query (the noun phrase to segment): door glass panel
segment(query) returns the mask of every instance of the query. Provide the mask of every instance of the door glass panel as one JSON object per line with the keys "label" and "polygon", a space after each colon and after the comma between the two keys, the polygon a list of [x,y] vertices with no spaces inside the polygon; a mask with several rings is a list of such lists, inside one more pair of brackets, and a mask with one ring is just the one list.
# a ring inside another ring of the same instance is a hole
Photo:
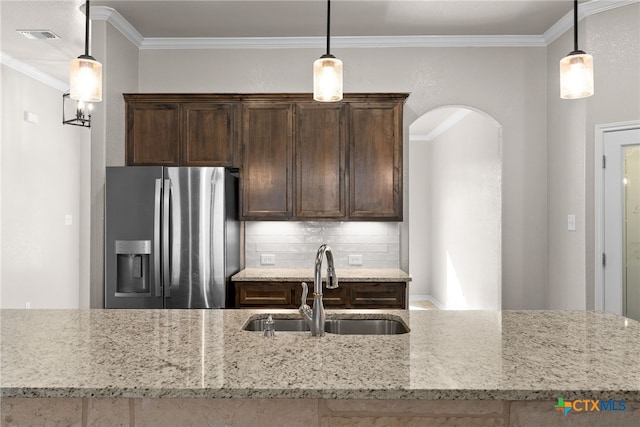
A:
{"label": "door glass panel", "polygon": [[624,223],[623,246],[623,257],[624,261],[623,276],[624,314],[629,317],[640,321],[640,145],[632,145],[623,147],[624,169]]}

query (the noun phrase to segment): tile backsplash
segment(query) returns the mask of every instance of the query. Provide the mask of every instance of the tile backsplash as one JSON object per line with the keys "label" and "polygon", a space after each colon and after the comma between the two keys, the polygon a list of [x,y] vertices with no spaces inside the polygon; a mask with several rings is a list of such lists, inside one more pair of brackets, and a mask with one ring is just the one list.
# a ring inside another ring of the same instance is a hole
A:
{"label": "tile backsplash", "polygon": [[[394,222],[298,222],[256,221],[245,223],[245,264],[247,268],[313,268],[318,247],[323,243],[329,244],[333,252],[336,268],[399,268],[399,224]],[[361,256],[362,265],[349,265],[349,255]],[[268,262],[270,257],[274,264],[264,264],[260,260]]]}

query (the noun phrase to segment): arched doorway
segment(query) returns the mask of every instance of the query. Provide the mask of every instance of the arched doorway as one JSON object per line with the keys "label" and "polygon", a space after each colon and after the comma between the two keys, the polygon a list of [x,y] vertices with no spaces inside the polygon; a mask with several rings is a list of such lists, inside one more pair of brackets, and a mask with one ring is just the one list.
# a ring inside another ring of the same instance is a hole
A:
{"label": "arched doorway", "polygon": [[413,278],[411,299],[430,299],[435,305],[445,309],[501,309],[501,288],[502,250],[501,237],[502,201],[502,141],[500,124],[486,113],[466,106],[443,106],[425,113],[410,126],[409,191],[409,270]]}

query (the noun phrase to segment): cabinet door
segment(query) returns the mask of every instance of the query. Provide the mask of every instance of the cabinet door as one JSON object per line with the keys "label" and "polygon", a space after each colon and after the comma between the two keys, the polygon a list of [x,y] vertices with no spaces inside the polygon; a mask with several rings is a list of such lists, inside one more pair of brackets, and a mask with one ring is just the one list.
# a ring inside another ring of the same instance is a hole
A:
{"label": "cabinet door", "polygon": [[155,165],[176,166],[180,164],[179,138],[180,134],[180,105],[176,103],[141,103],[129,102],[127,106],[127,132],[126,137],[127,157],[126,161],[127,165]]}
{"label": "cabinet door", "polygon": [[183,107],[184,121],[184,164],[190,166],[212,166],[233,167],[235,162],[235,108],[233,103],[184,103]]}
{"label": "cabinet door", "polygon": [[350,283],[349,289],[350,295],[350,304],[352,308],[406,308],[406,283],[402,282],[389,282],[387,283]]}
{"label": "cabinet door", "polygon": [[346,214],[345,203],[346,186],[345,181],[345,160],[346,148],[344,126],[344,104],[297,103],[296,108],[295,149],[295,215],[296,219],[344,218]]}
{"label": "cabinet door", "polygon": [[402,101],[393,103],[354,103],[350,105],[350,117],[349,178],[350,182],[349,193],[349,219],[402,220]]}
{"label": "cabinet door", "polygon": [[241,173],[241,210],[243,219],[289,219],[292,215],[292,126],[292,108],[290,104],[267,103],[246,103],[243,108],[242,145],[243,157]]}

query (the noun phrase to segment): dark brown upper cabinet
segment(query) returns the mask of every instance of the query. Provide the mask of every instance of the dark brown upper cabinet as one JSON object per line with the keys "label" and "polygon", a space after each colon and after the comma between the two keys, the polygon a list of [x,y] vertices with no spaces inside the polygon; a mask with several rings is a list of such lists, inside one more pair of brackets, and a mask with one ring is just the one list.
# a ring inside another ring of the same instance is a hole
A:
{"label": "dark brown upper cabinet", "polygon": [[345,167],[347,150],[344,124],[345,104],[330,104],[314,102],[302,103],[296,104],[295,148],[295,198],[295,218],[300,219],[344,219],[346,215],[346,194]]}
{"label": "dark brown upper cabinet", "polygon": [[367,219],[402,220],[402,114],[403,102],[384,103],[378,102],[369,103],[352,103],[349,107],[350,144],[349,151],[349,219]]}
{"label": "dark brown upper cabinet", "polygon": [[402,221],[402,200],[403,106],[408,94],[392,93],[345,94],[343,101],[332,103],[313,102],[311,94],[125,94],[127,127],[126,138],[126,165],[202,166],[240,167],[240,211],[242,220],[357,220]]}
{"label": "dark brown upper cabinet", "polygon": [[146,94],[124,94],[127,112],[126,161],[127,165],[200,166],[215,166],[234,167],[236,162],[237,133],[239,105],[233,100],[226,100],[216,95]]}
{"label": "dark brown upper cabinet", "polygon": [[184,130],[183,163],[189,166],[220,166],[231,167],[235,165],[236,139],[235,124],[237,120],[235,111],[237,107],[232,103],[183,103]]}
{"label": "dark brown upper cabinet", "polygon": [[292,172],[293,126],[293,106],[289,103],[265,102],[247,102],[243,105],[242,146],[242,161],[240,173],[241,211],[243,219],[291,219],[293,210],[292,191],[293,187]]}
{"label": "dark brown upper cabinet", "polygon": [[156,165],[177,166],[181,164],[180,153],[180,104],[176,103],[148,102],[141,102],[131,101],[127,102],[126,161],[127,165]]}

